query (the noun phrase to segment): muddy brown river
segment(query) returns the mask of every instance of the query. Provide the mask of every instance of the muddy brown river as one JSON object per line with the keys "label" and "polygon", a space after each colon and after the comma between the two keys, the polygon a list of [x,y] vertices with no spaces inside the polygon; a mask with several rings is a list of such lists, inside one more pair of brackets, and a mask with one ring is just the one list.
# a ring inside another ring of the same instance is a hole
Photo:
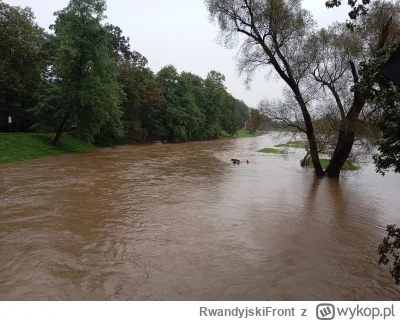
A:
{"label": "muddy brown river", "polygon": [[[375,173],[373,163],[362,164],[363,169],[356,173],[347,174],[339,181],[327,179],[314,179],[312,170],[299,167],[299,160],[305,153],[300,150],[288,156],[260,154],[256,150],[274,145],[270,135],[262,137],[177,144],[154,144],[101,149],[95,151],[44,158],[0,166],[0,299],[5,300],[400,300],[400,289],[389,276],[388,269],[377,265],[377,246],[385,234],[386,224],[400,224],[400,175],[390,173],[383,177]],[[242,163],[239,167],[230,163],[231,158],[241,158]]]}

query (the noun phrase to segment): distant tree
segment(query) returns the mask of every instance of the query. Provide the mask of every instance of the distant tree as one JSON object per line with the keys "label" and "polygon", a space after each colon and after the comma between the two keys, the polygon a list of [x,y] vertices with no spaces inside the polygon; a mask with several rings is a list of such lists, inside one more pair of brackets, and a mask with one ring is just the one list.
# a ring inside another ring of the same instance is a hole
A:
{"label": "distant tree", "polygon": [[[117,62],[110,49],[110,40],[108,31],[101,23],[104,18],[105,2],[101,0],[70,0],[68,6],[55,14],[57,18],[55,24],[52,28],[54,30],[56,47],[54,58],[54,67],[57,80],[60,86],[56,114],[60,116],[62,120],[53,143],[58,145],[69,121],[76,125],[78,134],[89,141],[93,141],[95,135],[99,133],[102,127],[107,127],[107,131],[114,136],[118,136],[122,134],[121,118],[122,114],[120,106],[123,95],[117,80]],[[39,104],[38,108],[44,107],[46,99]]]}
{"label": "distant tree", "polygon": [[236,114],[236,101],[234,97],[228,93],[224,91],[222,102],[221,120],[222,128],[225,131],[229,134],[232,135],[236,134],[236,133],[238,129],[238,122]]}
{"label": "distant tree", "polygon": [[158,73],[156,78],[159,85],[162,89],[165,97],[165,102],[158,111],[157,123],[159,132],[164,136],[166,140],[173,142],[178,142],[191,140],[193,135],[198,129],[201,118],[201,113],[196,104],[191,84],[186,77],[181,77],[174,66],[170,65],[161,69]]}
{"label": "distant tree", "polygon": [[241,100],[236,100],[236,113],[238,121],[238,127],[240,128],[244,128],[246,124],[246,123],[249,119],[250,116],[249,111],[249,107]]}
{"label": "distant tree", "polygon": [[250,109],[250,117],[247,123],[247,130],[248,130],[250,134],[252,134],[256,133],[260,126],[262,122],[262,116],[260,112],[260,110],[251,108],[253,109]]}
{"label": "distant tree", "polygon": [[238,128],[238,121],[236,113],[236,101],[234,97],[227,92],[224,83],[225,79],[224,75],[214,70],[209,72],[207,79],[213,83],[216,89],[219,93],[219,96],[215,98],[214,104],[218,104],[220,111],[220,122],[223,130],[232,135],[236,133]]}
{"label": "distant tree", "polygon": [[41,77],[45,70],[46,64],[44,58],[43,45],[46,40],[46,35],[43,29],[36,24],[34,15],[30,8],[23,8],[16,6],[11,6],[0,0],[0,111],[0,129],[1,127],[1,120],[5,121],[8,116],[10,116],[22,123],[19,129],[23,129],[27,130],[28,128],[23,126],[24,120],[32,120],[27,111],[36,104],[35,93],[41,81]]}

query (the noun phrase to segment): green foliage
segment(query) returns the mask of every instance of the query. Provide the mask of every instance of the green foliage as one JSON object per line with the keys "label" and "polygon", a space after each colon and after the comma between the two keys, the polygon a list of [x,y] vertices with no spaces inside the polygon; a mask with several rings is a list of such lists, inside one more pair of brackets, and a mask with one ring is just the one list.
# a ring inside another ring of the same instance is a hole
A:
{"label": "green foliage", "polygon": [[157,75],[157,82],[164,92],[165,102],[158,110],[157,119],[157,128],[167,141],[177,142],[189,140],[197,140],[214,138],[218,138],[220,131],[224,130],[230,134],[234,134],[237,129],[237,121],[235,107],[235,99],[227,93],[223,84],[224,76],[214,71],[210,72],[208,77],[205,80],[198,76],[184,72],[179,75],[175,67],[170,65],[161,69]]}
{"label": "green foliage", "polygon": [[395,280],[395,282],[398,286],[400,283],[400,228],[397,228],[396,225],[388,225],[387,228],[388,236],[384,238],[382,243],[379,246],[378,251],[380,256],[379,260],[379,264],[387,265],[392,262],[390,269],[390,274]]}
{"label": "green foliage", "polygon": [[393,168],[396,173],[400,173],[400,107],[398,103],[400,100],[400,94],[397,88],[381,72],[391,53],[395,47],[392,46],[379,52],[377,56],[361,64],[359,89],[368,102],[374,105],[378,111],[375,120],[381,131],[382,137],[378,142],[378,153],[374,156],[374,160],[377,172],[383,175],[389,170]]}
{"label": "green foliage", "polygon": [[67,7],[55,13],[56,21],[51,27],[53,33],[49,36],[36,26],[32,12],[28,9],[7,6],[0,0],[1,10],[0,48],[5,52],[12,46],[14,55],[1,57],[0,63],[0,116],[30,115],[36,122],[30,129],[41,132],[57,132],[54,144],[59,144],[64,131],[72,131],[89,142],[111,142],[121,136],[130,141],[143,142],[161,135],[164,140],[176,142],[217,138],[223,130],[232,135],[248,120],[248,107],[228,93],[224,84],[225,76],[212,70],[205,79],[188,72],[178,73],[174,66],[166,66],[155,75],[147,66],[147,59],[129,46],[129,40],[118,26],[104,23],[106,4],[104,0],[70,0]]}
{"label": "green foliage", "polygon": [[[5,122],[8,116],[12,116],[14,120],[26,120],[30,121],[30,115],[26,112],[36,104],[35,96],[35,92],[40,82],[42,73],[44,72],[46,66],[42,49],[46,38],[44,31],[34,21],[35,17],[30,8],[14,7],[0,1],[0,109],[0,128],[1,126],[1,121]],[[21,126],[17,129],[28,129]]]}
{"label": "green foliage", "polygon": [[382,114],[379,120],[379,124],[382,132],[382,138],[377,145],[379,145],[378,149],[379,153],[373,157],[376,165],[377,171],[383,175],[392,167],[396,173],[400,173],[400,107],[396,104],[394,105],[388,105],[383,109]]}
{"label": "green foliage", "polygon": [[126,98],[122,105],[123,112],[124,136],[130,137],[140,142],[147,141],[148,137],[152,130],[156,129],[156,124],[155,120],[157,109],[159,109],[165,101],[162,91],[159,87],[152,72],[141,63],[137,64],[131,60],[124,60],[119,63],[119,82],[125,94]]}
{"label": "green foliage", "polygon": [[17,133],[12,133],[10,134],[0,134],[0,164],[8,163],[41,157],[57,155],[67,153],[88,151],[94,149],[94,146],[70,134],[64,134],[62,142],[58,148],[52,145],[51,142],[55,134]]}
{"label": "green foliage", "polygon": [[236,100],[236,115],[238,122],[238,127],[242,129],[243,128],[244,128],[246,124],[250,117],[249,111],[249,107],[241,100]]}
{"label": "green foliage", "polygon": [[254,108],[250,109],[250,117],[247,123],[247,129],[249,132],[250,133],[255,133],[259,128],[262,122],[262,117],[260,111],[257,109],[252,109]]}
{"label": "green foliage", "polygon": [[288,154],[288,151],[279,149],[271,148],[264,148],[260,150],[257,151],[259,152],[271,154]]}
{"label": "green foliage", "polygon": [[[66,123],[67,119],[76,127],[78,135],[90,142],[94,141],[94,137],[103,130],[114,136],[120,136],[122,131],[120,103],[123,95],[117,80],[118,75],[116,60],[110,48],[110,38],[106,28],[100,24],[104,18],[105,2],[100,0],[71,0],[66,8],[56,13],[57,18],[54,26],[52,26],[55,35],[53,39],[55,48],[53,66],[59,87],[51,81],[47,84],[50,88],[43,89],[51,95],[43,98],[37,106],[36,115],[40,115],[45,112],[40,109],[54,109],[54,116],[60,116]],[[48,97],[57,97],[52,100]],[[63,124],[60,129],[62,133]]]}

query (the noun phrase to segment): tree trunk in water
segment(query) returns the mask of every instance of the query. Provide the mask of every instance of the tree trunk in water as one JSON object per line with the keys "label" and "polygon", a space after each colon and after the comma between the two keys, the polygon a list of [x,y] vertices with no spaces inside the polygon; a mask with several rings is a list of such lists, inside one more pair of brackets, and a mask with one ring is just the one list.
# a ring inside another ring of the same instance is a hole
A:
{"label": "tree trunk in water", "polygon": [[314,166],[315,174],[317,176],[324,176],[325,174],[320,162],[318,153],[318,149],[311,117],[309,113],[305,103],[302,98],[300,94],[296,94],[296,98],[301,108],[306,128],[307,139],[309,143],[310,151],[312,162]]}
{"label": "tree trunk in water", "polygon": [[69,117],[69,113],[67,113],[60,127],[57,132],[56,136],[53,141],[53,145],[58,146],[61,140],[62,135],[67,125],[67,122]]}
{"label": "tree trunk in water", "polygon": [[338,139],[335,150],[329,163],[325,171],[325,175],[331,177],[338,178],[340,174],[341,169],[347,160],[350,154],[355,140],[355,136],[354,121],[352,120],[344,119],[340,128]]}
{"label": "tree trunk in water", "polygon": [[301,162],[301,166],[306,167],[308,167],[308,161],[310,154],[310,150],[309,152],[308,150],[306,155]]}

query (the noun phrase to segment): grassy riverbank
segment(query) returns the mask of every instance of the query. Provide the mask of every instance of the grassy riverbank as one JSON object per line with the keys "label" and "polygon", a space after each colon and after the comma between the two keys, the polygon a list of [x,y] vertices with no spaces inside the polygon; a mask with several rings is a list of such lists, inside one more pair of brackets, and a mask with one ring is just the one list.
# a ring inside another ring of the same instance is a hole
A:
{"label": "grassy riverbank", "polygon": [[[55,137],[55,133],[0,133],[0,164],[8,163],[43,157],[76,152],[82,152],[92,150],[100,146],[95,146],[82,140],[74,135],[65,133],[62,138],[60,146],[56,147],[52,145],[52,141]],[[222,133],[220,138],[239,138],[261,136],[261,131],[251,135],[245,130],[239,130],[236,135],[232,136],[225,133]],[[120,141],[116,144],[125,144],[125,142]]]}
{"label": "grassy riverbank", "polygon": [[222,139],[242,138],[251,137],[255,137],[260,136],[264,133],[259,132],[253,133],[255,134],[251,134],[246,130],[238,130],[236,134],[237,135],[230,135],[227,133],[223,131],[221,133],[219,138]]}
{"label": "grassy riverbank", "polygon": [[54,138],[55,134],[31,133],[13,133],[11,134],[0,134],[0,164],[8,163],[42,157],[58,155],[68,153],[88,151],[96,148],[94,146],[72,135],[66,134],[63,135],[60,146],[56,148],[51,143]]}

